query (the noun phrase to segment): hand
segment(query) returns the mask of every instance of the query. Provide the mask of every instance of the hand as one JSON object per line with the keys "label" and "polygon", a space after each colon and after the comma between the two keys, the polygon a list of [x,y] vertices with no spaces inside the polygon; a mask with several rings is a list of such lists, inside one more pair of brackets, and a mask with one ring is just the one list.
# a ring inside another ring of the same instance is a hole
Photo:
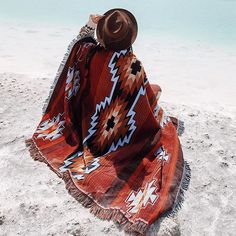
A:
{"label": "hand", "polygon": [[90,18],[95,24],[97,24],[99,20],[104,16],[102,15],[96,14],[92,14],[91,13]]}
{"label": "hand", "polygon": [[88,26],[94,28],[94,30],[97,26],[98,22],[103,16],[104,15],[95,14],[91,14],[89,18],[89,20],[87,24]]}

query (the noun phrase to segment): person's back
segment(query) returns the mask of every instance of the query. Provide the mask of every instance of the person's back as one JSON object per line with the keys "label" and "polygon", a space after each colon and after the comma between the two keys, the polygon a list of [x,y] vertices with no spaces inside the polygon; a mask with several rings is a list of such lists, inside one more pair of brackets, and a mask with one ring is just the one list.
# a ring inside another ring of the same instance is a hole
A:
{"label": "person's back", "polygon": [[141,62],[134,55],[131,47],[137,35],[137,24],[132,14],[122,9],[114,9],[106,12],[103,18],[99,17],[97,33],[99,45],[93,38],[94,28],[89,25],[82,28],[78,39],[71,49],[65,65],[57,79],[56,84],[47,106],[42,120],[32,138],[28,142],[32,156],[47,163],[57,174],[65,180],[69,192],[85,206],[91,207],[91,212],[103,219],[112,219],[124,226],[125,230],[144,234],[150,225],[162,214],[169,210],[173,209],[174,205],[178,207],[182,199],[182,191],[186,186],[189,176],[182,173],[189,168],[184,163],[181,148],[175,126],[159,105],[158,100],[161,91],[159,87],[150,85]]}

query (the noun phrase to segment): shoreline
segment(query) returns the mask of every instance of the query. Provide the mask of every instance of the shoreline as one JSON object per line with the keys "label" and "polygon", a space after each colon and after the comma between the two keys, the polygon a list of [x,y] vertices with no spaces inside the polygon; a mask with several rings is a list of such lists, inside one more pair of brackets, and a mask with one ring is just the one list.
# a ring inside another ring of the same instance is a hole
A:
{"label": "shoreline", "polygon": [[[236,52],[227,50],[202,43],[197,43],[184,41],[174,38],[172,40],[148,35],[140,35],[134,45],[134,51],[143,64],[150,82],[159,84],[163,90],[162,99],[174,103],[185,103],[189,105],[194,105],[199,104],[210,107],[225,106],[234,107],[235,92],[236,82],[234,78],[236,73]],[[54,28],[34,28],[23,26],[6,25],[0,28],[0,33],[4,36],[0,38],[0,73],[9,73],[24,74],[28,76],[49,78],[53,80],[59,66],[68,46],[72,39],[76,37],[76,33],[80,29],[62,27]]]}

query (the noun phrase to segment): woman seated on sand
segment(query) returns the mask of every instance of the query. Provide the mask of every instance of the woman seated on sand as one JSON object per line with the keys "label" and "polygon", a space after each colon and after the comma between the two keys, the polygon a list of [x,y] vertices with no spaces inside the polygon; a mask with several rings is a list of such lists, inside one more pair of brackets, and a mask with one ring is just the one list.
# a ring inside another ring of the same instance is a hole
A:
{"label": "woman seated on sand", "polygon": [[[30,147],[31,155],[37,160],[45,162],[60,177],[64,179],[68,192],[85,206],[90,208],[92,213],[103,219],[112,219],[122,225],[126,231],[144,234],[148,228],[160,215],[178,207],[182,199],[182,191],[189,177],[185,171],[187,167],[184,163],[180,144],[175,126],[170,118],[164,114],[163,110],[158,103],[161,91],[160,87],[156,85],[150,85],[142,64],[133,53],[132,46],[136,38],[138,29],[135,18],[129,11],[122,9],[111,9],[102,16],[95,15],[91,16],[89,21],[81,30],[76,40],[73,41],[59,70],[53,87],[44,111],[43,117],[31,140],[26,141]],[[96,28],[97,42],[93,37]]]}

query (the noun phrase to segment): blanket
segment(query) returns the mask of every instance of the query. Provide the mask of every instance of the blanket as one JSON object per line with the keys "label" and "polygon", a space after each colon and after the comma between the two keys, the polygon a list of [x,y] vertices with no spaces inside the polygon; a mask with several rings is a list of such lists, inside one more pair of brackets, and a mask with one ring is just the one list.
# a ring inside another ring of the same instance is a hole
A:
{"label": "blanket", "polygon": [[102,219],[112,219],[129,232],[144,235],[150,225],[162,215],[172,210],[178,209],[183,199],[183,191],[186,187],[189,179],[189,167],[185,164],[180,143],[176,129],[176,121],[167,116],[158,101],[162,90],[159,86],[150,84],[142,64],[130,49],[118,51],[110,51],[98,46],[92,38],[88,37],[74,42],[60,68],[45,107],[43,117],[32,137],[26,142],[32,157],[36,160],[44,162],[61,178],[65,181],[66,187],[71,195],[85,206],[90,208],[91,212]]}

